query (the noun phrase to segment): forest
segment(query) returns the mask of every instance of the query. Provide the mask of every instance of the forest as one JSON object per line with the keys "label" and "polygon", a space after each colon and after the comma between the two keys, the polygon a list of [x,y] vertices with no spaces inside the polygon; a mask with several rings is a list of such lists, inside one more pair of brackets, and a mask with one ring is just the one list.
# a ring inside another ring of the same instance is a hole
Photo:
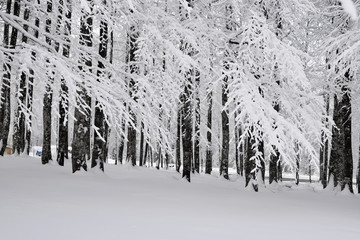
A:
{"label": "forest", "polygon": [[348,0],[58,0],[0,0],[0,77],[1,81],[0,120],[0,154],[30,155],[33,146],[41,146],[41,165],[55,162],[60,166],[71,164],[73,173],[98,168],[105,172],[109,162],[167,169],[173,167],[189,182],[195,174],[210,174],[216,170],[226,180],[232,172],[244,178],[244,184],[258,191],[259,184],[281,182],[284,173],[293,173],[296,185],[300,180],[300,175],[311,175],[315,181],[319,180],[325,189],[329,184],[337,189],[360,193],[359,134],[360,129],[358,116],[359,92],[360,29],[358,11],[360,2]]}

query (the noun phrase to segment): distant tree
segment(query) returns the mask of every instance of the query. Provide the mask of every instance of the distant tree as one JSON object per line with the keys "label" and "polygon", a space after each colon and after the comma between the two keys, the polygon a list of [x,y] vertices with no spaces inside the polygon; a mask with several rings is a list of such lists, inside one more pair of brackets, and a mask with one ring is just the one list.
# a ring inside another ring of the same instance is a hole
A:
{"label": "distant tree", "polygon": [[207,143],[206,154],[205,173],[207,174],[211,174],[212,170],[212,135],[211,131],[212,127],[212,95],[211,91],[208,95],[208,101],[209,107],[208,105],[207,120]]}
{"label": "distant tree", "polygon": [[181,111],[180,107],[178,107],[179,109],[177,115],[177,123],[176,148],[176,171],[180,173],[181,161],[181,141],[182,133],[181,135],[182,129],[181,115]]}

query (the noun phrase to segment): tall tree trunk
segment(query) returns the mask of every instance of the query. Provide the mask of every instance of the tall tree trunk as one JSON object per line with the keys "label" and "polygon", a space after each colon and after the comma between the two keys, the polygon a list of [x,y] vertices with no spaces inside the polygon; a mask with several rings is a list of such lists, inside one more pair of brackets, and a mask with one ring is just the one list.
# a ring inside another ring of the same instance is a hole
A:
{"label": "tall tree trunk", "polygon": [[[26,104],[28,89],[27,81],[28,77],[26,73],[22,72],[20,77],[20,81],[18,93],[18,106],[15,116],[17,116],[14,129],[14,133],[13,150],[18,154],[24,153],[25,148],[25,133],[26,129],[25,116],[24,110],[25,111],[27,105]],[[23,18],[25,22],[29,22],[30,12],[29,7],[25,5],[24,14]],[[24,33],[22,36],[22,43],[26,44],[28,40],[27,36]],[[23,28],[27,33],[29,29],[29,24],[24,24]]]}
{"label": "tall tree trunk", "polygon": [[[101,170],[104,171],[104,163],[106,159],[107,155],[107,134],[108,128],[103,110],[99,107],[99,103],[97,101],[95,108],[95,126],[97,129],[94,134],[94,145],[92,157],[92,161],[91,166],[92,168],[98,165]],[[100,37],[99,54],[104,60],[107,58],[108,44],[108,25],[106,21],[102,20],[100,24]],[[105,74],[102,70],[104,69],[104,64],[99,60],[98,67],[99,69],[96,76],[100,77]],[[103,4],[106,5],[106,1],[103,0]]]}
{"label": "tall tree trunk", "polygon": [[[235,137],[235,157],[236,171],[239,176],[240,174],[240,170],[239,153],[239,138],[240,136],[238,134],[238,127],[236,125],[236,120],[235,123],[234,131]],[[235,112],[235,120],[237,116],[237,115]]]}
{"label": "tall tree trunk", "polygon": [[144,158],[143,165],[145,165],[146,167],[147,162],[149,145],[148,142],[145,142]]}
{"label": "tall tree trunk", "polygon": [[[265,182],[265,170],[266,172],[265,166],[265,162],[264,155],[265,157],[264,150],[264,143],[262,140],[258,145],[258,151],[261,152],[262,155],[260,164],[261,164],[260,168],[261,174],[261,178],[262,176],[261,182],[262,180],[264,184]],[[257,179],[257,181],[260,181],[260,179]]]}
{"label": "tall tree trunk", "polygon": [[[67,114],[69,110],[68,105],[69,104],[67,99],[68,95],[68,88],[64,79],[62,79],[61,82],[60,96],[59,109],[59,118],[58,141],[58,146],[57,161],[60,166],[64,166],[64,159],[67,158],[68,160],[68,123]],[[72,15],[71,8],[71,0],[66,0],[66,5],[68,10],[65,14],[64,29],[65,40],[68,44],[63,44],[63,56],[69,59],[70,53],[70,39],[69,37],[71,33],[71,13]],[[63,0],[60,0],[59,14],[58,23],[58,28],[62,25],[63,4],[64,4]],[[61,34],[59,29],[58,33]]]}
{"label": "tall tree trunk", "polygon": [[211,174],[212,170],[212,132],[211,134],[212,126],[212,92],[210,92],[208,98],[209,106],[208,106],[207,125],[208,129],[207,130],[207,143],[206,156],[205,173],[207,174]]}
{"label": "tall tree trunk", "polygon": [[[43,142],[41,160],[42,160],[42,164],[46,164],[50,162],[52,160],[51,147],[51,130],[52,118],[51,114],[52,110],[52,94],[53,96],[52,90],[53,92],[51,84],[52,86],[53,78],[52,80],[50,76],[48,81],[49,81],[46,85],[45,89],[46,91],[44,95],[43,104]],[[50,16],[46,19],[46,24],[45,29],[46,33],[50,34],[51,30],[52,21]],[[52,0],[48,0],[47,3],[47,13],[51,16],[51,14],[53,10],[53,5]],[[52,45],[52,40],[48,37],[46,37],[46,41],[48,45]],[[51,68],[47,71],[52,71],[51,66],[48,67]],[[49,75],[51,75],[50,72]]]}
{"label": "tall tree trunk", "polygon": [[[30,114],[29,115],[29,121],[27,125],[26,126],[26,148],[27,155],[29,155],[31,147],[31,141],[32,121],[32,117],[31,112],[32,114],[33,96],[33,90],[34,76],[34,72],[30,67],[29,74],[28,89],[27,98],[27,102],[26,106]],[[40,19],[37,17],[35,17],[35,26],[39,28],[40,24]],[[39,37],[39,32],[36,30],[34,30],[34,37],[37,38]],[[31,54],[33,59],[36,59],[36,53],[33,51]],[[40,0],[36,0],[38,5],[39,3],[40,5]]]}
{"label": "tall tree trunk", "polygon": [[[0,147],[1,147],[0,151],[0,155],[3,156],[7,146],[8,134],[9,136],[10,118],[11,113],[10,104],[11,97],[10,95],[11,73],[11,67],[10,63],[12,62],[12,53],[4,53],[7,58],[8,62],[4,64],[4,72],[2,84],[1,89],[1,97],[0,120],[0,142],[1,140]],[[10,38],[9,40],[10,31],[10,27],[8,23],[4,23],[4,36],[3,41],[5,49],[6,48],[14,49],[16,45],[17,39],[18,30],[13,27]],[[20,13],[20,0],[15,0],[13,10],[13,14],[18,17]],[[6,13],[10,14],[11,10],[12,0],[7,0],[6,9]]]}
{"label": "tall tree trunk", "polygon": [[[187,73],[185,77],[186,78],[185,83],[184,90],[180,97],[182,109],[181,107],[181,119],[183,132],[182,136],[183,150],[183,172],[182,177],[187,179],[190,182],[191,167],[193,154],[192,145],[193,145],[192,138],[192,108],[191,103],[193,80],[193,70]],[[180,13],[182,22],[188,18],[188,12],[184,11],[180,3]],[[194,1],[192,0],[186,0],[188,4],[188,7],[193,7]],[[183,41],[182,45],[186,44]],[[190,56],[194,53],[189,53]],[[183,49],[183,46],[180,47]]]}
{"label": "tall tree trunk", "polygon": [[357,174],[356,183],[359,195],[360,193],[360,153],[359,155],[358,169]]}
{"label": "tall tree trunk", "polygon": [[[132,165],[135,166],[136,164],[136,143],[137,145],[136,136],[136,122],[137,120],[135,114],[132,110],[130,105],[129,109],[133,119],[133,125],[130,124],[128,128],[128,134],[127,139],[128,137],[127,148],[127,160],[131,161]],[[136,59],[137,43],[136,43],[139,34],[135,26],[131,26],[130,28],[130,32],[128,35],[128,46],[129,46],[127,58],[126,60],[129,65],[130,74],[131,73],[135,73],[137,70],[137,66],[135,65]],[[137,101],[136,92],[136,86],[135,81],[132,77],[129,81],[129,86],[130,96],[135,100],[133,101]]]}
{"label": "tall tree trunk", "polygon": [[220,175],[224,177],[225,179],[229,179],[228,171],[229,153],[229,125],[228,110],[224,108],[227,103],[228,99],[228,78],[229,77],[225,76],[223,81],[222,92],[222,108],[223,106],[222,113],[222,148],[220,166]]}
{"label": "tall tree trunk", "polygon": [[[77,93],[79,98],[86,104],[83,105],[79,100],[75,113],[74,132],[72,144],[72,167],[73,173],[81,169],[81,166],[86,172],[87,168],[86,162],[90,157],[90,138],[91,116],[90,111],[91,103],[91,99],[87,92],[85,88],[81,88],[81,90]],[[93,46],[92,38],[93,20],[89,13],[85,13],[81,16],[80,25],[80,44],[90,48]],[[83,56],[84,59],[80,62],[79,69],[81,71],[88,71],[88,68],[91,68],[92,64],[91,59],[87,59]],[[88,0],[90,6],[92,12],[92,1]]]}
{"label": "tall tree trunk", "polygon": [[[244,163],[245,151],[244,144],[242,141],[240,144],[240,152],[239,161],[240,175],[243,176],[244,174]],[[238,134],[239,138],[242,134],[242,128],[241,125],[238,129],[239,133]]]}
{"label": "tall tree trunk", "polygon": [[194,122],[195,120],[194,129],[194,135],[195,133],[194,140],[194,169],[196,173],[200,173],[200,95],[199,91],[200,83],[200,74],[198,70],[195,70],[195,91],[194,116]]}
{"label": "tall tree trunk", "polygon": [[181,115],[181,119],[183,131],[182,137],[183,135],[183,172],[182,177],[187,179],[190,183],[190,177],[192,157],[192,131],[191,108],[191,78],[190,76],[188,82],[185,86],[184,92],[181,97],[182,110]]}
{"label": "tall tree trunk", "polygon": [[300,162],[300,153],[299,144],[297,143],[295,144],[296,156],[296,166],[295,181],[296,185],[298,185],[300,180],[299,178]]}
{"label": "tall tree trunk", "polygon": [[[323,188],[326,188],[327,186],[328,174],[328,161],[329,147],[329,143],[327,137],[322,132],[322,142],[323,146],[321,147],[320,158],[321,163],[320,166],[322,171],[320,173],[320,177]],[[330,102],[329,95],[328,93],[325,97],[325,98],[326,117],[324,121],[326,127],[329,127],[329,120],[328,120],[330,112],[329,113]]]}
{"label": "tall tree trunk", "polygon": [[329,166],[329,176],[332,175],[333,177],[335,186],[340,185],[342,191],[347,185],[351,193],[353,190],[352,182],[353,164],[352,156],[351,139],[351,109],[350,94],[349,90],[343,86],[341,100],[335,94],[334,99],[334,110],[333,119],[335,123],[337,128],[333,127],[332,147],[331,152]]}
{"label": "tall tree trunk", "polygon": [[181,124],[182,126],[181,119],[181,110],[180,106],[178,111],[177,118],[177,131],[176,148],[176,171],[180,173],[181,161],[181,133],[182,129]]}
{"label": "tall tree trunk", "polygon": [[144,131],[143,133],[144,129],[144,125],[142,121],[141,123],[141,127],[140,142],[140,153],[139,166],[143,166],[144,160]]}
{"label": "tall tree trunk", "polygon": [[[247,187],[250,182],[252,179],[255,180],[255,176],[256,177],[254,169],[256,168],[255,160],[252,158],[256,156],[255,155],[257,150],[253,148],[255,143],[255,142],[252,138],[248,136],[245,144],[246,154],[244,163],[245,177],[245,186]],[[254,188],[255,190],[255,186],[253,186]]]}
{"label": "tall tree trunk", "polygon": [[[221,151],[220,170],[220,176],[222,176],[226,179],[229,179],[228,171],[229,157],[229,142],[230,138],[229,129],[229,110],[225,107],[227,103],[228,99],[228,82],[230,77],[226,75],[223,76],[222,91],[222,114],[221,112],[222,120],[222,147]],[[231,5],[226,5],[226,12],[229,17],[226,23],[226,29],[229,31],[234,31],[235,29],[233,19],[233,10]],[[230,62],[224,62],[224,68],[228,71],[230,68]]]}
{"label": "tall tree trunk", "polygon": [[123,162],[123,158],[124,144],[124,140],[122,136],[121,135],[119,143],[120,145],[118,151],[118,161],[121,165]]}

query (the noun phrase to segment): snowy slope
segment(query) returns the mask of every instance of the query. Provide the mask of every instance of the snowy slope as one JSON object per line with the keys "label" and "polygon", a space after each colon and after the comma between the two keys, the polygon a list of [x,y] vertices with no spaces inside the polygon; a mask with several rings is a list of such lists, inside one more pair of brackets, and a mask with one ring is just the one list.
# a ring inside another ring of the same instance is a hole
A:
{"label": "snowy slope", "polygon": [[27,157],[8,157],[0,158],[0,239],[4,240],[33,239],[31,240],[80,239],[88,240],[125,239],[241,239],[344,239],[351,240],[360,239],[360,200],[359,196],[317,190],[317,186],[309,185],[267,188],[258,193],[243,188],[242,179],[234,179],[230,181],[221,180],[213,176],[194,176],[191,184],[181,179],[178,173],[126,166],[106,166],[105,174],[93,170],[72,175],[69,162],[63,169],[55,164],[42,166],[39,159]]}

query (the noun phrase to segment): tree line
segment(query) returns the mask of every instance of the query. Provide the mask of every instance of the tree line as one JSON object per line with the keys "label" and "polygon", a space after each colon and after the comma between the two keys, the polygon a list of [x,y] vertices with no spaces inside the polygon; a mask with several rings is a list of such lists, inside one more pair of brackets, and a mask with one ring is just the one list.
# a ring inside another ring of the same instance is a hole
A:
{"label": "tree line", "polygon": [[126,1],[104,0],[2,0],[0,13],[3,38],[0,48],[1,82],[0,121],[1,156],[11,142],[12,153],[29,155],[34,135],[40,136],[42,149],[41,162],[46,164],[53,160],[51,146],[56,144],[56,160],[61,167],[71,155],[72,171],[96,167],[104,171],[105,162],[110,158],[121,164],[127,161],[134,165],[149,165],[165,169],[173,162],[177,171],[190,182],[192,174],[204,172],[209,175],[216,167],[224,179],[229,179],[229,168],[234,167],[238,175],[245,176],[246,184],[257,190],[259,181],[265,181],[265,171],[268,171],[269,184],[282,180],[282,172],[287,171],[295,172],[295,182],[299,184],[299,175],[305,171],[318,172],[324,189],[331,180],[337,188],[353,190],[353,177],[360,190],[359,160],[353,157],[352,138],[359,129],[352,130],[351,106],[358,87],[357,80],[358,20],[341,1],[298,0],[252,0],[246,1],[190,0]]}

